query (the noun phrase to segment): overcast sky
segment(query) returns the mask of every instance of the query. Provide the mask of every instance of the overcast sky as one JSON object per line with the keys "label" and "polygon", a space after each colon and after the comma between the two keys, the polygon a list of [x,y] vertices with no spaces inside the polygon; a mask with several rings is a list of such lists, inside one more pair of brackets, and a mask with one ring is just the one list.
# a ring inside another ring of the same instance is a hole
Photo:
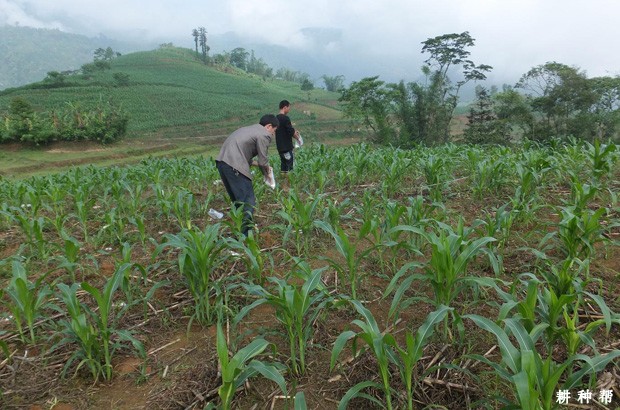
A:
{"label": "overcast sky", "polygon": [[[205,26],[210,36],[232,32],[255,43],[261,42],[289,47],[319,56],[327,62],[347,61],[365,76],[379,75],[391,81],[402,79],[409,81],[417,78],[424,56],[420,54],[422,41],[442,34],[468,31],[477,41],[470,58],[477,64],[488,64],[494,67],[490,79],[500,82],[513,83],[530,68],[548,61],[555,61],[584,69],[589,76],[620,75],[620,23],[620,0],[393,0],[389,2],[363,0],[111,0],[0,0],[0,24],[53,28],[90,36],[103,35],[116,39],[140,35],[161,42],[173,42],[176,46],[193,47],[191,29]],[[218,51],[217,44],[211,44],[213,50]],[[343,74],[335,71],[327,75]]]}

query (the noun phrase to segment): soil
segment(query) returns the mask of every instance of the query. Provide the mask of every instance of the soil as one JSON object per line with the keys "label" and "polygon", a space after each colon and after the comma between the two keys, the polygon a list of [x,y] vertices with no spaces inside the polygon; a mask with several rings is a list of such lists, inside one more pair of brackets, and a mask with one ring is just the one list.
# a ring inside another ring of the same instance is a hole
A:
{"label": "soil", "polygon": [[[121,328],[131,330],[146,347],[145,360],[121,350],[113,359],[113,380],[94,382],[88,371],[71,366],[62,378],[63,369],[72,351],[69,346],[53,351],[50,341],[26,345],[13,336],[4,337],[12,357],[0,363],[1,404],[3,408],[26,409],[202,409],[209,403],[218,403],[219,374],[215,327],[189,323],[193,301],[177,271],[177,251],[161,252],[154,266],[152,257],[156,243],[133,246],[132,261],[151,268],[146,281],[134,270],[130,279],[145,294],[156,281],[168,280],[147,304],[133,307],[118,324]],[[483,408],[477,401],[488,398],[488,392],[503,393],[495,380],[486,380],[485,366],[475,363],[464,355],[488,353],[489,360],[500,361],[494,338],[481,331],[469,321],[464,321],[466,340],[458,341],[459,334],[431,339],[416,369],[415,401],[420,408],[431,405],[449,409]],[[351,322],[359,317],[348,304],[329,309],[314,322],[307,355],[307,371],[299,377],[287,372],[286,379],[293,392],[304,391],[309,409],[335,409],[343,396],[356,383],[371,380],[380,383],[377,361],[369,351],[355,352],[349,346],[343,350],[334,369],[330,367],[332,344],[343,331],[360,329]],[[358,297],[376,318],[379,328],[392,334],[402,347],[408,331],[417,330],[434,307],[421,300],[404,309],[397,320],[389,318],[391,296],[384,298],[382,294],[396,270],[381,265],[380,254],[374,253],[359,262],[363,276]],[[272,195],[259,204],[256,220],[259,227],[258,244],[266,257],[264,275],[283,277],[295,267],[288,254],[295,254],[295,248],[276,226],[283,223],[276,215],[279,205]],[[241,348],[258,336],[264,336],[277,350],[261,358],[288,364],[289,348],[287,339],[272,307],[262,305],[252,310],[237,328],[228,320],[226,330],[229,348]],[[612,310],[620,312],[620,300],[616,290],[620,288],[620,250],[616,243],[596,248],[597,256],[591,268],[592,275],[602,280],[602,295]],[[233,408],[241,409],[284,409],[291,405],[274,383],[262,378],[254,378],[240,388],[235,396]],[[545,232],[538,233],[535,238],[528,238],[532,225],[516,226],[504,256],[505,271],[500,278],[508,282],[535,266],[534,257],[522,247],[537,242]],[[344,262],[329,236],[315,229],[312,234],[308,253],[304,255],[312,268],[325,268],[323,283],[336,293],[346,286],[326,259]],[[120,245],[107,252],[104,245],[83,251],[95,257],[85,260],[78,279],[101,285],[117,270]],[[450,193],[448,216],[453,222],[462,216],[468,223],[482,216],[483,210],[501,202],[495,197],[473,199],[464,184],[457,184]],[[475,313],[490,318],[497,317],[499,299],[494,293],[482,291],[475,297],[483,303],[471,304],[472,294],[465,291],[454,303],[461,314]],[[5,259],[17,253],[25,238],[16,228],[0,233],[0,258]],[[213,273],[223,281],[247,275],[245,264],[230,260]],[[161,243],[165,232],[179,231],[174,221],[154,219],[148,234]],[[602,331],[596,334],[597,346],[618,347],[620,329],[615,325],[608,336]],[[231,307],[245,306],[254,300],[246,291],[238,289],[229,296]],[[494,276],[487,262],[478,257],[470,267],[470,275]],[[39,340],[57,340],[52,324],[43,322],[38,326]],[[349,187],[349,192],[330,191],[333,199],[343,203],[350,192],[363,192],[370,185],[366,182],[358,187]],[[428,249],[424,258],[406,250],[398,253],[398,266],[417,259],[428,260]],[[407,294],[432,298],[432,287],[417,283]],[[368,400],[354,399],[348,408],[363,409],[380,408]],[[403,392],[397,369],[390,367],[392,387]],[[66,271],[48,272],[48,280],[66,280]],[[358,258],[368,248],[369,241],[355,241]],[[219,195],[211,204],[222,211],[228,206]],[[40,272],[46,272],[54,266],[50,260],[39,264]],[[618,387],[617,368],[611,366],[608,373]],[[385,399],[380,391],[371,389],[366,392],[381,401]],[[349,234],[359,229],[358,222],[349,219]],[[553,216],[541,211],[538,217],[548,222]],[[437,365],[457,365],[473,373]],[[352,204],[342,214],[354,214]],[[402,398],[392,398],[402,407],[405,403]],[[207,220],[196,220],[196,225],[205,226]],[[58,314],[49,318],[58,321]],[[564,351],[553,352],[560,357]],[[4,322],[0,328],[9,329]]]}

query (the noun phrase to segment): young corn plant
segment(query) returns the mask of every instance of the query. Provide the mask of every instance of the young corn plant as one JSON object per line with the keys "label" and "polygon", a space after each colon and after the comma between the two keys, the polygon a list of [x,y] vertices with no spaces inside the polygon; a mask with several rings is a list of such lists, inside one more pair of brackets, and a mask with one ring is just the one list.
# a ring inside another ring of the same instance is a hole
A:
{"label": "young corn plant", "polygon": [[344,259],[344,265],[333,258],[325,257],[325,259],[336,271],[338,276],[346,279],[350,287],[351,297],[357,300],[357,290],[361,282],[363,276],[359,266],[371,252],[374,251],[374,247],[370,247],[358,254],[354,243],[352,243],[349,237],[340,226],[333,227],[322,221],[318,220],[314,222],[315,226],[332,236],[335,241],[336,249]]}
{"label": "young corn plant", "polygon": [[[581,354],[568,356],[563,362],[555,362],[553,355],[549,355],[544,359],[536,348],[536,343],[544,331],[546,324],[538,325],[528,332],[518,318],[509,318],[502,320],[504,327],[500,327],[494,322],[484,317],[477,315],[467,315],[462,318],[472,320],[477,326],[495,336],[502,356],[501,361],[496,363],[480,355],[472,355],[471,357],[492,367],[495,374],[505,381],[514,393],[515,401],[511,402],[503,397],[498,398],[509,408],[518,408],[524,410],[550,410],[559,407],[553,398],[559,388],[569,390],[582,385],[582,379],[586,376],[592,376],[603,369],[608,363],[620,356],[620,350],[615,350],[607,354],[590,357]],[[518,348],[513,345],[510,336],[514,337],[518,343]],[[578,363],[582,364],[577,370],[571,373],[571,369]],[[565,382],[559,382],[565,375]]]}
{"label": "young corn plant", "polygon": [[256,283],[261,284],[264,282],[265,262],[269,262],[272,267],[273,265],[273,259],[268,252],[263,252],[260,247],[257,238],[252,231],[244,240],[235,239],[231,239],[226,242],[228,249],[238,252],[242,255],[242,260],[246,267],[249,277]]}
{"label": "young corn plant", "polygon": [[606,240],[603,234],[604,230],[601,223],[601,219],[607,209],[601,208],[595,211],[585,210],[579,215],[575,213],[574,207],[561,207],[562,219],[558,226],[558,236],[567,259],[572,260],[578,259],[584,261],[591,258],[595,252],[595,245]]}
{"label": "young corn plant", "polygon": [[433,201],[440,202],[443,200],[443,190],[446,184],[446,173],[445,169],[446,165],[445,161],[440,157],[434,155],[430,155],[423,161],[423,169],[426,180],[426,185],[429,190],[430,196]]}
{"label": "young corn plant", "polygon": [[[417,365],[422,356],[424,346],[433,334],[435,326],[444,319],[451,309],[445,306],[441,306],[429,315],[414,336],[413,332],[407,331],[406,336],[406,343],[405,347],[399,346],[392,334],[381,331],[371,312],[355,299],[350,302],[363,319],[355,319],[352,323],[359,328],[359,332],[349,330],[341,333],[335,341],[331,356],[330,370],[334,369],[338,357],[348,341],[354,339],[353,348],[357,350],[357,339],[362,340],[373,354],[378,364],[381,382],[366,381],[359,383],[351,388],[340,401],[338,409],[346,409],[349,402],[356,397],[363,397],[382,407],[393,409],[392,398],[393,390],[391,386],[389,366],[393,364],[397,366],[402,381],[406,388],[407,402],[407,409],[413,409],[413,392],[414,372]],[[385,397],[385,402],[362,392],[368,388],[373,388],[381,390]],[[359,351],[354,351],[354,356],[357,356]]]}
{"label": "young corn plant", "polygon": [[518,179],[515,192],[511,199],[512,205],[512,209],[518,211],[519,221],[525,224],[528,224],[535,219],[535,212],[540,209],[538,189],[542,182],[543,176],[548,170],[548,168],[537,171],[517,163],[516,166],[516,171]]}
{"label": "young corn plant", "polygon": [[601,184],[602,176],[610,175],[618,158],[616,154],[617,150],[617,146],[612,142],[608,144],[601,144],[599,140],[595,139],[594,144],[588,143],[588,147],[589,161],[591,165],[593,183],[598,186]]}
{"label": "young corn plant", "polygon": [[195,320],[205,325],[212,323],[214,318],[212,303],[210,299],[213,289],[213,276],[217,267],[224,262],[225,258],[222,253],[226,246],[226,242],[219,236],[220,224],[206,226],[202,231],[196,228],[189,230],[184,229],[177,235],[165,234],[166,241],[158,246],[155,251],[154,256],[158,255],[165,248],[174,248],[179,250],[178,263],[180,273],[185,279],[189,290],[194,300],[194,312],[188,326]]}
{"label": "young corn plant", "polygon": [[62,235],[64,244],[63,253],[60,257],[60,263],[58,267],[67,271],[72,282],[76,282],[76,270],[82,266],[78,262],[81,248],[81,244],[77,239],[63,231]]}
{"label": "young corn plant", "polygon": [[[330,370],[334,370],[337,359],[347,342],[352,339],[360,339],[364,341],[373,354],[378,364],[381,381],[381,383],[370,381],[361,382],[350,388],[340,402],[338,409],[346,409],[349,401],[354,398],[360,396],[370,400],[381,407],[392,410],[392,396],[393,390],[390,384],[390,378],[389,365],[397,360],[393,347],[394,343],[392,334],[383,334],[379,328],[371,312],[366,308],[357,299],[350,302],[361,316],[362,320],[356,319],[351,322],[361,330],[358,332],[351,330],[346,331],[340,334],[336,340],[332,351],[330,363]],[[365,388],[376,388],[383,392],[384,396],[384,401],[362,393]],[[354,357],[360,352],[354,350]],[[354,348],[357,349],[357,343],[354,343]]]}
{"label": "young corn plant", "polygon": [[302,198],[295,189],[290,189],[287,196],[284,195],[279,198],[283,208],[276,213],[283,220],[285,224],[282,228],[284,232],[284,242],[288,241],[291,234],[292,233],[298,257],[307,253],[312,231],[316,210],[322,198],[321,194],[316,194],[314,197]]}
{"label": "young corn plant", "polygon": [[217,351],[222,379],[222,384],[218,390],[218,394],[221,400],[221,406],[222,410],[231,410],[235,392],[250,378],[259,374],[266,378],[275,382],[280,388],[285,396],[287,393],[286,383],[280,372],[282,366],[278,364],[267,364],[254,358],[259,355],[271,344],[262,338],[254,339],[251,343],[235,353],[231,359],[230,354],[222,326],[218,321],[217,326]]}
{"label": "young corn plant", "polygon": [[[435,311],[430,313],[415,335],[410,330],[406,331],[406,339],[405,346],[402,347],[396,343],[395,339],[387,339],[392,342],[399,360],[396,362],[403,384],[405,385],[407,398],[407,410],[413,410],[413,403],[414,381],[414,372],[423,354],[423,350],[428,340],[434,333],[435,326],[442,321],[452,309],[445,306],[441,306]],[[432,369],[426,370],[431,371]]]}
{"label": "young corn plant", "polygon": [[194,207],[194,197],[192,193],[184,190],[179,190],[177,194],[172,205],[172,210],[180,228],[183,229],[191,230],[192,226],[192,210]]}
{"label": "young corn plant", "polygon": [[[538,325],[544,326],[544,341],[548,354],[552,354],[557,341],[562,341],[570,354],[575,354],[585,344],[597,351],[591,334],[604,325],[608,334],[611,329],[612,323],[618,323],[618,316],[614,314],[600,296],[583,290],[578,282],[575,289],[570,288],[571,293],[563,294],[557,294],[554,289],[548,282],[540,280],[531,274],[522,274],[513,286],[513,291],[509,293],[498,291],[504,302],[500,309],[499,319],[502,320],[510,316],[514,311],[526,330],[530,332]],[[581,323],[580,306],[596,304],[601,312],[601,318],[585,323]]]}
{"label": "young corn plant", "polygon": [[[497,288],[495,278],[472,276],[467,275],[467,265],[481,253],[486,253],[495,269],[499,269],[496,257],[484,247],[496,240],[491,237],[484,237],[476,239],[468,239],[469,233],[460,228],[455,232],[450,226],[441,224],[439,233],[416,230],[418,234],[423,235],[431,248],[430,260],[427,264],[409,263],[403,266],[391,280],[383,295],[384,299],[394,291],[394,296],[390,310],[390,316],[393,317],[403,306],[407,306],[418,300],[427,300],[418,296],[407,298],[406,292],[415,280],[424,281],[431,285],[434,294],[433,299],[427,301],[436,307],[453,305],[454,300],[463,292],[469,289],[478,290],[479,286]],[[409,270],[423,267],[424,273],[409,274]],[[459,321],[455,311],[453,314],[455,322],[458,326]],[[447,321],[445,327],[446,337],[449,330]]]}
{"label": "young corn plant", "polygon": [[[506,169],[506,164],[504,159],[498,156],[498,157],[485,158],[475,162],[471,157],[470,160],[474,165],[471,185],[474,196],[478,199],[482,199],[486,196],[497,194],[505,181]],[[468,151],[468,156],[472,156],[472,151]]]}
{"label": "young corn plant", "polygon": [[35,320],[42,316],[43,310],[49,306],[49,300],[52,292],[48,285],[44,282],[46,275],[41,275],[36,281],[32,282],[28,279],[25,267],[18,261],[12,261],[12,278],[8,285],[4,290],[9,298],[5,305],[11,313],[12,319],[22,342],[32,344],[36,343],[35,324]]}
{"label": "young corn plant", "polygon": [[31,252],[43,259],[47,258],[50,250],[48,248],[48,242],[44,236],[44,231],[47,224],[46,219],[42,216],[32,216],[30,212],[20,207],[10,207],[8,211],[2,211],[5,216],[6,216],[21,228],[22,231],[25,236],[25,244],[29,247]]}
{"label": "young corn plant", "polygon": [[89,240],[89,227],[88,225],[91,219],[91,211],[95,203],[95,198],[90,196],[90,192],[88,188],[79,188],[74,195],[74,202],[75,212],[70,214],[77,219],[82,228],[83,240],[86,244]]}
{"label": "young corn plant", "polygon": [[[117,269],[100,290],[85,282],[79,284],[75,283],[70,286],[63,284],[58,284],[59,298],[65,305],[66,310],[56,307],[59,312],[68,314],[67,318],[60,321],[59,323],[63,337],[51,350],[55,350],[64,345],[74,343],[79,347],[71,356],[65,365],[63,371],[63,376],[75,361],[79,361],[75,370],[76,374],[84,365],[96,381],[100,376],[109,381],[113,375],[112,358],[119,349],[125,348],[124,343],[131,343],[132,347],[143,359],[146,355],[142,343],[132,336],[130,332],[116,327],[119,316],[123,313],[124,309],[115,314],[113,300],[114,294],[122,282],[125,273],[123,269]],[[78,291],[81,287],[95,301],[97,309],[92,309],[78,299]]]}
{"label": "young corn plant", "polygon": [[273,285],[273,291],[257,285],[246,286],[248,293],[259,297],[256,301],[242,309],[235,319],[235,324],[243,319],[248,312],[260,305],[267,304],[274,307],[277,320],[285,327],[289,342],[292,368],[296,375],[303,375],[306,370],[306,352],[308,342],[312,336],[315,322],[328,303],[332,300],[321,281],[321,275],[325,268],[310,271],[309,267],[305,270],[300,270],[296,273],[304,282],[299,284],[289,283],[283,279],[272,277],[268,279]]}
{"label": "young corn plant", "polygon": [[227,214],[228,218],[224,223],[230,230],[233,236],[241,238],[244,228],[244,222],[245,212],[243,206],[237,206],[233,204]]}

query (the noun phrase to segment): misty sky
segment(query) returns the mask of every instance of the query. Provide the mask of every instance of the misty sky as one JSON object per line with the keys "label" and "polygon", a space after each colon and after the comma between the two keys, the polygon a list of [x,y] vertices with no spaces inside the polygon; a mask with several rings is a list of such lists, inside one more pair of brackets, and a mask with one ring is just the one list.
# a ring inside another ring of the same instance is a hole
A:
{"label": "misty sky", "polygon": [[[176,46],[193,47],[191,28],[205,26],[210,36],[232,32],[255,43],[276,44],[307,52],[328,62],[334,62],[334,72],[324,74],[338,75],[343,63],[354,65],[363,76],[379,75],[391,81],[416,79],[424,57],[420,54],[422,41],[442,34],[468,31],[477,41],[470,58],[477,64],[488,64],[494,67],[489,79],[514,84],[523,73],[535,66],[551,60],[584,69],[589,76],[620,75],[620,46],[616,45],[620,37],[620,0],[393,0],[389,2],[362,0],[145,0],[0,0],[0,24],[53,28],[90,36],[103,35],[116,39],[142,36],[158,42],[173,42]],[[217,44],[210,44],[214,51],[219,52]]]}

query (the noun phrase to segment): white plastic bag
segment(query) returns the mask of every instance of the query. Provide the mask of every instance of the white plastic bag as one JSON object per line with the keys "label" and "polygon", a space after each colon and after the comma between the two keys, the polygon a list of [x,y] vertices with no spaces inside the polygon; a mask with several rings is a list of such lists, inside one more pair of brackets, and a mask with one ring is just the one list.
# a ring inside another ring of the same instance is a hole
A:
{"label": "white plastic bag", "polygon": [[295,139],[294,146],[296,148],[301,148],[299,147],[303,146],[303,139],[299,133],[297,139]]}
{"label": "white plastic bag", "polygon": [[221,219],[223,218],[224,214],[212,208],[210,208],[208,212],[208,215],[214,219]]}
{"label": "white plastic bag", "polygon": [[271,189],[275,189],[276,184],[274,174],[272,166],[271,168],[270,166],[269,171],[265,176],[264,174],[264,181]]}

